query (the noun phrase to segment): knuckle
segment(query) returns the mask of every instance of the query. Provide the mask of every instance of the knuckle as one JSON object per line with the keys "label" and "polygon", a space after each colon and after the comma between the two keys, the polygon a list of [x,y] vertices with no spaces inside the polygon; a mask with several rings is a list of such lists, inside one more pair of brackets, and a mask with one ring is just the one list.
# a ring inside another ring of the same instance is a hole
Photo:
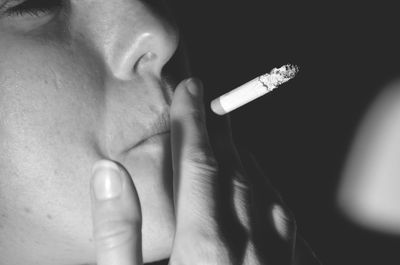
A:
{"label": "knuckle", "polygon": [[297,225],[296,220],[294,214],[286,205],[282,205],[283,210],[285,213],[285,220],[288,226],[292,229],[296,229]]}
{"label": "knuckle", "polygon": [[293,237],[296,232],[297,228],[296,221],[292,212],[286,207],[282,205],[275,204],[272,209],[272,214],[275,226],[275,228],[280,236],[284,238],[285,239],[289,239],[293,238]]}
{"label": "knuckle", "polygon": [[197,264],[234,264],[230,258],[230,254],[228,249],[222,245],[214,244],[216,243],[212,244],[206,243],[208,244],[203,244],[202,248],[198,256],[200,256],[200,262]]}
{"label": "knuckle", "polygon": [[247,245],[247,248],[245,253],[243,265],[259,265],[266,264],[265,258],[261,257],[260,256],[257,252],[255,245],[255,243],[251,241],[249,241]]}
{"label": "knuckle", "polygon": [[94,229],[94,236],[96,243],[97,248],[100,250],[110,250],[119,246],[128,244],[132,242],[137,240],[141,235],[140,233],[141,223],[139,220],[134,222],[126,220],[106,220],[108,221],[101,222],[96,225]]}
{"label": "knuckle", "polygon": [[190,162],[194,167],[202,172],[207,173],[214,174],[218,172],[218,163],[214,156],[211,152],[209,148],[205,148],[207,149],[201,149],[190,151],[189,150],[189,155],[188,159]]}
{"label": "knuckle", "polygon": [[221,239],[221,235],[219,235],[216,228],[216,223],[198,233],[197,236],[198,240],[197,240],[199,248],[197,248],[200,264],[233,264],[231,259],[230,250],[229,246]]}
{"label": "knuckle", "polygon": [[252,211],[253,205],[251,201],[251,193],[244,191],[241,189],[234,189],[233,194],[233,204],[235,211],[237,217],[240,222],[245,230],[247,235],[248,235],[253,228],[252,227]]}
{"label": "knuckle", "polygon": [[247,193],[251,191],[251,187],[252,183],[251,183],[246,175],[238,170],[236,170],[232,175],[232,184],[235,190],[239,190],[240,192]]}
{"label": "knuckle", "polygon": [[171,256],[171,265],[190,264],[196,265],[229,264],[234,264],[232,261],[229,249],[224,243],[213,235],[209,233],[199,236],[198,234],[196,237],[195,244],[193,244],[193,238],[191,237],[181,242],[179,250],[176,254]]}

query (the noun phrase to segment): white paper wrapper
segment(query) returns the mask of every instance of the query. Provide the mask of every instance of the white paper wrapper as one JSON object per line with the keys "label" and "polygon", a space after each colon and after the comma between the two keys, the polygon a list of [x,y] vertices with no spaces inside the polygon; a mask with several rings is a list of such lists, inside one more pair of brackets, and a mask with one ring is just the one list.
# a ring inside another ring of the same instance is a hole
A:
{"label": "white paper wrapper", "polygon": [[300,69],[297,66],[288,64],[281,67],[272,69],[270,73],[262,75],[246,83],[215,99],[211,103],[211,108],[213,112],[219,115],[223,115],[228,113],[235,109],[240,107],[270,92],[280,85],[288,81],[294,77]]}

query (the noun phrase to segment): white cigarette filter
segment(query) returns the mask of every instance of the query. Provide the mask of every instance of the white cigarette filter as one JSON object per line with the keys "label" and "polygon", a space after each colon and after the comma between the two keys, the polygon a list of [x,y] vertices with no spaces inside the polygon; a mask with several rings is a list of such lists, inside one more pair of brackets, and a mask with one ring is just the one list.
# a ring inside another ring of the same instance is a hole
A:
{"label": "white cigarette filter", "polygon": [[294,77],[300,69],[296,65],[292,65],[288,64],[281,67],[272,69],[271,72],[260,76],[238,87],[215,99],[211,103],[211,108],[213,112],[219,115],[223,115],[228,113],[270,92],[280,85],[288,81]]}

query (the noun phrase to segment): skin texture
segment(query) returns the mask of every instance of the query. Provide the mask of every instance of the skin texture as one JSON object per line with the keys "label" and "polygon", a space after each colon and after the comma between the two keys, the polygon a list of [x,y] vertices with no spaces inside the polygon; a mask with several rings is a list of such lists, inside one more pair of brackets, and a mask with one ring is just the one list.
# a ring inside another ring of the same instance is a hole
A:
{"label": "skin texture", "polygon": [[[169,21],[160,1],[154,4],[135,0],[72,0],[55,11],[41,12],[37,17],[27,14],[19,16],[7,16],[3,9],[0,14],[0,232],[0,264],[69,264],[85,264],[95,262],[92,230],[89,185],[91,167],[95,161],[106,158],[121,163],[129,172],[135,184],[141,203],[143,219],[143,260],[147,262],[169,257],[175,227],[174,223],[168,117],[173,86],[165,83],[162,69],[175,52],[178,45],[178,33]],[[133,146],[147,137],[161,131],[166,132],[139,146]],[[0,6],[7,1],[0,0]]]}
{"label": "skin texture", "polygon": [[[213,134],[209,134],[206,128],[206,118],[202,95],[203,88],[200,81],[192,78],[181,82],[176,88],[171,106],[171,139],[176,227],[169,265],[189,264],[258,265],[264,264],[271,265],[315,265],[320,264],[304,242],[296,233],[296,224],[293,216],[252,158],[244,153],[240,156],[232,141],[229,119],[219,118],[212,128]],[[101,160],[95,164],[91,183],[92,189],[92,205],[97,265],[142,265],[141,240],[141,230],[142,220],[140,200],[128,171],[121,166],[108,160]]]}
{"label": "skin texture", "polygon": [[[162,1],[115,0],[65,0],[61,6],[50,11],[10,14],[10,10],[22,4],[53,3],[58,0],[0,0],[0,219],[0,264],[67,265],[97,264],[102,265],[135,265],[168,258],[171,265],[188,264],[270,265],[287,264],[320,264],[298,234],[293,216],[250,155],[240,156],[234,145],[228,117],[213,117],[208,125],[201,82],[193,78],[179,82],[167,73],[179,73],[174,67],[174,55],[178,48],[178,33],[167,18]],[[109,164],[106,171],[90,170],[99,160]]]}

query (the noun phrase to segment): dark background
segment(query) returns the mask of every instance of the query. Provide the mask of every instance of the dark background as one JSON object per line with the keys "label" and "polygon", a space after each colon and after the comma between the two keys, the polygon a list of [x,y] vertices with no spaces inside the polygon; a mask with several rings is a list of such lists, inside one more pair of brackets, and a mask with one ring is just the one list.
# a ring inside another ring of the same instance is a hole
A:
{"label": "dark background", "polygon": [[310,244],[325,265],[342,264],[400,264],[400,237],[385,235],[360,228],[344,218],[336,207],[335,198],[340,175],[356,129],[369,106],[384,86],[399,76],[398,32],[399,16],[394,5],[380,1],[371,4],[339,1],[274,1],[248,0],[244,1],[224,0],[174,0],[175,12],[189,53],[194,74],[205,82],[207,101],[255,77],[283,64],[292,63],[300,65],[300,72],[297,77],[274,92],[233,112],[231,116],[236,139],[243,143],[254,153],[272,181],[295,214],[300,232]]}

